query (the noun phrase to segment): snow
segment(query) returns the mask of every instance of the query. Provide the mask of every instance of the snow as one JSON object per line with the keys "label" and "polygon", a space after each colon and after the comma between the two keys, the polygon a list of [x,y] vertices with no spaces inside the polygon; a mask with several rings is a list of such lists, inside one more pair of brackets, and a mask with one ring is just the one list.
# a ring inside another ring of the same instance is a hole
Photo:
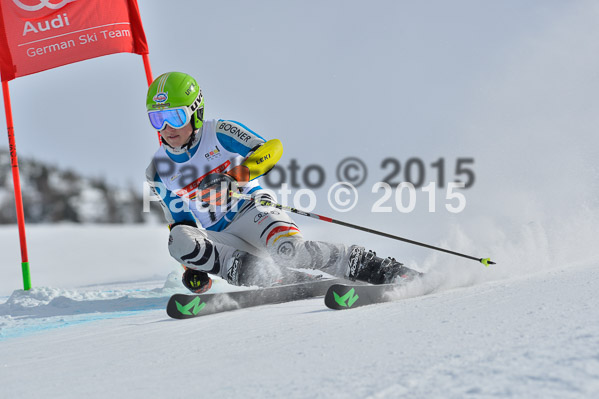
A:
{"label": "snow", "polygon": [[[3,398],[197,397],[382,398],[431,398],[496,397],[591,398],[599,395],[599,313],[596,309],[599,286],[599,259],[591,258],[569,264],[553,265],[521,274],[498,274],[473,262],[463,263],[462,278],[449,279],[448,270],[455,273],[457,265],[437,263],[422,281],[397,291],[398,301],[345,311],[326,310],[321,298],[234,311],[190,320],[172,320],[165,315],[164,306],[170,294],[185,291],[179,282],[180,268],[165,255],[164,245],[148,246],[154,239],[158,244],[165,236],[164,227],[32,226],[28,231],[32,241],[43,241],[46,246],[32,246],[38,258],[55,268],[53,278],[33,261],[33,290],[7,292],[7,284],[2,285],[4,296],[0,301],[0,385]],[[18,268],[18,262],[6,263],[5,254],[15,252],[15,246],[7,247],[9,228],[0,230],[6,236],[1,247],[3,275],[11,275],[10,268]],[[63,261],[68,248],[68,259],[87,259],[93,268],[102,265],[102,280],[97,272],[76,273],[83,263]],[[114,256],[126,256],[117,244],[137,252],[142,244],[133,235],[149,240],[136,256],[115,263]],[[109,263],[98,248],[93,256],[88,255],[91,240],[114,249]],[[213,290],[224,291],[235,288],[218,279]]]}
{"label": "snow", "polygon": [[[306,238],[360,244],[427,273],[424,279],[397,290],[395,302],[344,311],[326,310],[321,298],[247,309],[182,321],[168,319],[163,307],[171,293],[181,292],[180,267],[167,255],[167,230],[161,218],[158,225],[27,225],[33,290],[22,292],[18,235],[15,226],[0,226],[0,398],[355,398],[599,398],[599,169],[598,56],[596,36],[598,10],[595,2],[479,2],[384,2],[322,2],[317,6],[303,2],[285,6],[245,2],[188,2],[185,15],[163,11],[151,2],[138,2],[152,51],[153,72],[186,71],[201,79],[211,117],[234,117],[269,138],[281,138],[286,148],[281,164],[294,188],[291,161],[297,160],[301,179],[312,164],[325,168],[327,179],[317,192],[317,213],[498,262],[488,269],[475,262],[368,235],[336,225],[296,218]],[[157,144],[139,102],[147,88],[138,57],[122,54],[77,63],[11,82],[20,161],[32,156],[81,173],[105,176],[115,182],[133,181],[140,191],[145,168]],[[410,158],[424,161],[427,183],[439,174],[433,163],[443,158],[445,184],[458,179],[457,160],[472,158],[476,184],[467,191],[467,208],[460,214],[445,213],[446,193],[441,183],[433,213],[426,193],[419,189],[416,211],[402,214],[389,198],[393,213],[370,211],[381,195],[370,190],[381,179],[402,181]],[[356,156],[365,161],[370,175],[360,190],[360,202],[351,213],[332,213],[325,195],[335,181],[335,168],[342,159]],[[77,192],[82,221],[99,221],[98,186],[53,168],[46,183],[54,190]],[[221,18],[202,18],[202,31],[218,32],[218,40],[202,41],[202,54],[220,54],[225,47],[235,62],[198,62],[196,57],[176,57],[189,51],[188,43],[171,37],[188,37],[197,15],[227,15],[226,29]],[[32,176],[41,174],[40,165],[22,162],[22,186],[31,199],[27,222],[55,220],[41,218],[41,206],[52,199],[36,188]],[[0,171],[9,188],[0,190],[1,213],[7,221],[13,215],[10,167]],[[122,208],[128,193],[111,191],[123,220],[136,219],[135,207]],[[49,97],[63,109],[89,111],[69,113],[69,123],[56,123],[56,109],[47,105]],[[402,172],[392,176],[380,162],[390,157],[402,163]],[[212,291],[239,290],[217,279]],[[92,74],[94,90],[83,90]],[[6,165],[8,153],[0,151]]]}

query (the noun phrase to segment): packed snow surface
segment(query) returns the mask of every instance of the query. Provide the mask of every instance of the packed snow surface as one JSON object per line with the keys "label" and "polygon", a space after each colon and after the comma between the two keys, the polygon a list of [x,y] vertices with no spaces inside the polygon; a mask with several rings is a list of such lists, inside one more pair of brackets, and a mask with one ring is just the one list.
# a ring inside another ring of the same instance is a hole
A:
{"label": "packed snow surface", "polygon": [[[327,310],[321,298],[253,308],[180,321],[169,319],[163,310],[167,299],[173,292],[183,292],[176,264],[163,264],[164,277],[90,285],[82,272],[80,287],[60,288],[38,286],[27,292],[16,290],[0,300],[0,385],[3,398],[205,397],[224,398],[288,397],[293,398],[440,398],[495,397],[591,398],[599,396],[599,314],[598,309],[599,271],[597,259],[484,281],[470,278],[447,287],[448,276],[441,267],[431,269],[423,280],[397,291],[398,301],[344,311]],[[76,243],[88,234],[103,235],[125,239],[135,228],[105,228],[89,233],[85,227],[63,227],[54,239]],[[105,265],[105,273],[119,275],[122,264],[115,262]],[[223,291],[234,289],[218,279],[213,289]],[[47,227],[33,227],[31,236],[44,235]],[[154,262],[149,257],[136,266]],[[473,262],[470,267],[487,270]],[[8,265],[3,264],[3,273],[8,273]],[[155,235],[165,235],[156,227]]]}

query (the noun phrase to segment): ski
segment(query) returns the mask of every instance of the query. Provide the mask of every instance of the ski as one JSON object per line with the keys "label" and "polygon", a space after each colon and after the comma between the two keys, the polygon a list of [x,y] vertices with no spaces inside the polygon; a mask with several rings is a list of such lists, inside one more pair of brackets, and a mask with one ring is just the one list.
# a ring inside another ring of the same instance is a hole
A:
{"label": "ski", "polygon": [[390,301],[394,299],[390,294],[399,285],[395,284],[367,285],[348,284],[337,283],[330,286],[325,296],[325,304],[329,309],[341,310]]}
{"label": "ski", "polygon": [[321,296],[325,294],[330,285],[346,281],[341,279],[324,279],[320,280],[263,288],[223,293],[191,294],[175,294],[171,296],[167,304],[166,311],[171,318],[180,319],[187,319],[217,313],[263,305],[287,302]]}

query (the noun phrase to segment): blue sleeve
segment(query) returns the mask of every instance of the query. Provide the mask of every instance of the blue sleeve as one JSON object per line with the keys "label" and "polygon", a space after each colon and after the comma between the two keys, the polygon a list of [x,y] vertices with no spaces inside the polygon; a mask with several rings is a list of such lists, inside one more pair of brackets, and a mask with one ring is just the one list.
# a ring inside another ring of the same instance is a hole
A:
{"label": "blue sleeve", "polygon": [[160,186],[162,190],[157,194],[161,199],[161,204],[165,213],[165,215],[169,224],[185,221],[191,221],[197,223],[191,211],[187,211],[183,209],[178,209],[182,207],[179,205],[173,205],[173,201],[179,199],[172,191],[168,190],[162,182],[157,172],[154,177],[154,184]]}
{"label": "blue sleeve", "polygon": [[264,143],[266,140],[256,133],[244,125],[238,122],[230,120],[217,120],[216,136],[221,145],[228,151],[239,154],[245,157],[253,148]]}

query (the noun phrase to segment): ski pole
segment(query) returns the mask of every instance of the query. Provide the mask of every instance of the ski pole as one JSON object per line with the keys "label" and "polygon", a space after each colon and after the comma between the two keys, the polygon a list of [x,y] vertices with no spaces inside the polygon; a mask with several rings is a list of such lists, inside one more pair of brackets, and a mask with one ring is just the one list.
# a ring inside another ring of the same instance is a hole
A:
{"label": "ski pole", "polygon": [[269,206],[289,212],[313,218],[331,223],[366,232],[378,235],[392,239],[408,243],[458,256],[469,259],[478,261],[487,267],[490,265],[496,263],[487,258],[479,258],[461,253],[434,246],[387,233],[364,227],[349,223],[313,213],[302,211],[292,207],[283,205],[266,200],[254,197],[250,195],[231,192],[231,196],[240,199],[249,200],[263,206]]}

